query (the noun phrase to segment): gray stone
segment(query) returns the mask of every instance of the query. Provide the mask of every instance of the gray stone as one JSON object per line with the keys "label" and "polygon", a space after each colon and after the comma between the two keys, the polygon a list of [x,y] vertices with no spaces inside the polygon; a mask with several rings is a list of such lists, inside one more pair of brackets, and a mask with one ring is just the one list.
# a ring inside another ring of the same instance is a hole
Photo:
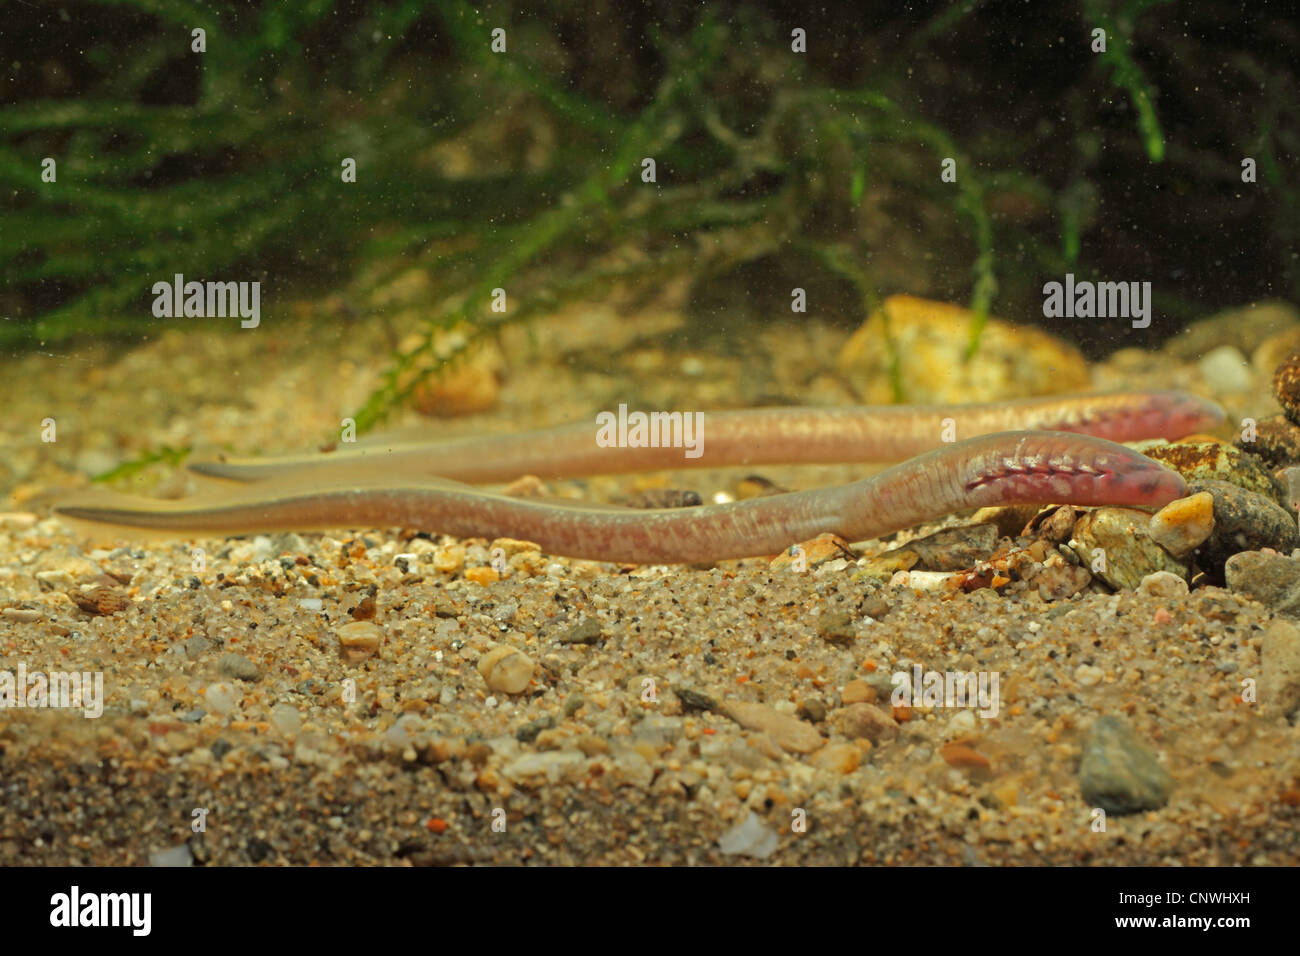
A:
{"label": "gray stone", "polygon": [[679,698],[683,711],[693,711],[712,712],[717,710],[719,705],[715,699],[705,694],[685,688],[673,687],[673,693]]}
{"label": "gray stone", "polygon": [[1259,684],[1260,702],[1275,713],[1290,717],[1300,710],[1300,628],[1290,621],[1278,619],[1271,622],[1262,635]]}
{"label": "gray stone", "polygon": [[1264,605],[1279,614],[1292,618],[1300,618],[1300,559],[1280,554],[1268,554],[1256,551],[1246,551],[1232,556],[1226,561],[1225,578],[1229,589]]}
{"label": "gray stone", "polygon": [[579,621],[569,629],[561,639],[564,643],[579,644],[593,644],[599,642],[602,638],[602,632],[600,622],[593,618],[588,617]]}
{"label": "gray stone", "polygon": [[1084,746],[1078,775],[1084,798],[1090,805],[1100,807],[1108,813],[1117,815],[1161,808],[1167,803],[1173,787],[1173,779],[1149,751],[1143,748],[1125,721],[1114,716],[1102,716],[1093,723]]}
{"label": "gray stone", "polygon": [[262,675],[261,669],[252,661],[243,655],[227,651],[218,661],[218,670],[222,675],[250,682],[259,681]]}
{"label": "gray stone", "polygon": [[817,630],[822,639],[831,644],[846,647],[852,645],[856,638],[856,631],[851,614],[845,610],[832,610],[821,613],[818,617],[816,623]]}
{"label": "gray stone", "polygon": [[553,716],[545,715],[519,727],[515,734],[516,740],[522,743],[532,743],[542,731],[552,728],[555,722]]}
{"label": "gray stone", "polygon": [[1244,489],[1225,481],[1207,480],[1190,483],[1192,492],[1208,492],[1213,496],[1214,528],[1209,538],[1197,551],[1198,563],[1204,566],[1222,566],[1233,556],[1241,552],[1270,548],[1287,553],[1300,546],[1300,536],[1295,519],[1288,511],[1266,496]]}
{"label": "gray stone", "polygon": [[206,637],[201,635],[196,635],[183,642],[183,646],[186,656],[192,660],[197,658],[217,645]]}

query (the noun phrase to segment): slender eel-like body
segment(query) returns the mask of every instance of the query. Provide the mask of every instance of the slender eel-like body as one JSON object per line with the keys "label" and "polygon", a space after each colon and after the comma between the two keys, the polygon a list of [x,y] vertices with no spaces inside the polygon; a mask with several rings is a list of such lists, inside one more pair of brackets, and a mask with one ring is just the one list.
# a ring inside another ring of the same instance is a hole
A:
{"label": "slender eel-like body", "polygon": [[472,483],[506,482],[527,474],[546,479],[667,469],[744,465],[874,463],[902,461],[951,441],[1014,429],[1043,429],[1088,434],[1116,441],[1181,437],[1219,425],[1224,412],[1214,403],[1180,391],[1152,391],[1038,398],[969,405],[820,408],[802,407],[703,412],[699,457],[686,457],[683,447],[603,447],[597,443],[597,425],[588,423],[521,433],[480,436],[433,443],[382,444],[322,455],[191,463],[190,467],[200,474],[237,481],[292,477],[301,481],[351,482],[381,475],[432,476]]}
{"label": "slender eel-like body", "polygon": [[845,485],[716,505],[674,509],[635,510],[508,497],[443,479],[302,488],[278,482],[251,486],[237,494],[191,502],[65,503],[56,512],[72,518],[150,530],[222,535],[277,530],[396,526],[467,537],[510,537],[534,541],[549,553],[590,559],[642,563],[684,563],[773,554],[826,531],[851,540],[865,540],[961,510],[999,504],[1162,505],[1186,493],[1182,477],[1138,453],[1107,440],[1065,432],[1023,431],[988,435],[945,446],[863,480]]}

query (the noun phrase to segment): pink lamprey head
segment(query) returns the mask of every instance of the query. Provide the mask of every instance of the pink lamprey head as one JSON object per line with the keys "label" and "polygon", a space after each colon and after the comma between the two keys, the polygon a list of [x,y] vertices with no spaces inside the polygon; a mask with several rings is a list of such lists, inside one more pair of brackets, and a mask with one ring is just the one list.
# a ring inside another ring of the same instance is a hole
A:
{"label": "pink lamprey head", "polygon": [[1128,448],[1103,439],[1063,432],[1014,432],[971,440],[984,446],[968,459],[965,491],[983,504],[1035,504],[1064,503],[1089,506],[1101,505],[1160,506],[1185,495],[1187,491],[1183,478],[1168,468]]}

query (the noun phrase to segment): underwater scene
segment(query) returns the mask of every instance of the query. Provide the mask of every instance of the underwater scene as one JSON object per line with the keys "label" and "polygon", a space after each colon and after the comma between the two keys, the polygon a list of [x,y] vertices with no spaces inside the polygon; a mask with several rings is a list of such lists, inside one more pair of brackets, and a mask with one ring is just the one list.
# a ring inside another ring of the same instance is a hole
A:
{"label": "underwater scene", "polygon": [[864,3],[389,0],[8,0],[0,6],[0,444],[0,866],[1294,866],[1300,859],[1300,96],[1300,23],[1290,5],[1178,0]]}

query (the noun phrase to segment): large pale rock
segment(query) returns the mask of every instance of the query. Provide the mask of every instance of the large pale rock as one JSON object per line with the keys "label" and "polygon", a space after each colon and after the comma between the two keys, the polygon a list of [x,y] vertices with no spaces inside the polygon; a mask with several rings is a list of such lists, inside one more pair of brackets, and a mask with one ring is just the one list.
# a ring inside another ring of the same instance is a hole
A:
{"label": "large pale rock", "polygon": [[[889,333],[896,344],[906,401],[920,403],[965,403],[1023,397],[1085,389],[1091,381],[1085,359],[1073,346],[1037,328],[1016,325],[990,317],[982,333],[975,359],[967,362],[965,355],[970,337],[972,312],[960,306],[897,294],[886,299],[882,309],[889,314]],[[871,315],[842,348],[839,362],[841,370],[850,377],[867,404],[892,403],[885,316],[879,311]]]}

